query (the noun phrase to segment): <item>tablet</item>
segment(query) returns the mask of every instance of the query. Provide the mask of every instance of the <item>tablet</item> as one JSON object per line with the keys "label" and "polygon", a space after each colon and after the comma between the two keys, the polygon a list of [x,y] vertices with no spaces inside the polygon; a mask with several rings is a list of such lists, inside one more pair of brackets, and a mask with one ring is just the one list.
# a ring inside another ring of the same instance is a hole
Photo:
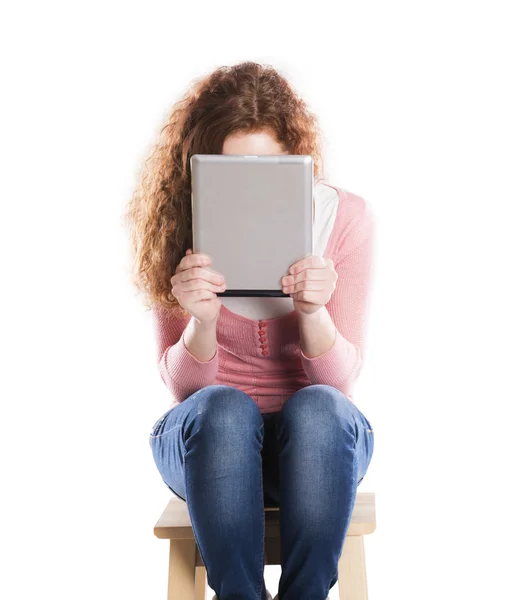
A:
{"label": "tablet", "polygon": [[225,276],[227,288],[217,296],[264,296],[291,297],[282,292],[281,280],[292,264],[313,253],[313,158],[309,155],[248,155],[194,154],[190,159],[193,252],[205,253],[213,259],[209,267]]}

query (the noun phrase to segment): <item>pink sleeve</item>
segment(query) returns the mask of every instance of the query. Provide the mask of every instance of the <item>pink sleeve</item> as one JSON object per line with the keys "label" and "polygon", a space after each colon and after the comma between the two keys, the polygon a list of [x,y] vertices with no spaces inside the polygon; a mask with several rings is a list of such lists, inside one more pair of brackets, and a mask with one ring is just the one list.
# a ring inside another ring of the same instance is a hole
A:
{"label": "pink sleeve", "polygon": [[374,218],[370,207],[365,203],[365,208],[358,221],[347,235],[344,245],[348,249],[334,266],[338,275],[335,291],[326,306],[336,328],[335,340],[331,348],[322,355],[312,358],[307,358],[301,350],[302,367],[312,384],[323,384],[335,387],[347,396],[351,395],[353,386],[362,368],[364,356],[364,345],[366,334],[366,315],[372,275]]}
{"label": "pink sleeve", "polygon": [[203,362],[196,359],[187,349],[184,342],[184,330],[192,317],[179,314],[175,315],[160,305],[153,305],[153,318],[154,328],[157,344],[157,356],[158,368],[162,379],[176,401],[181,402],[200,389],[213,384],[217,376],[218,364],[218,346],[216,353],[209,361]]}

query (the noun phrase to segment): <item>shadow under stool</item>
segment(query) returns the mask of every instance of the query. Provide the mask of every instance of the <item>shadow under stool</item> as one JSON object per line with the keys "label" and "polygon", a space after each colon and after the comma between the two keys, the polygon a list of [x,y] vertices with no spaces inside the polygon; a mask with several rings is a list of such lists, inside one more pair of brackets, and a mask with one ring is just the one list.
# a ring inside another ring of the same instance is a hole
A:
{"label": "shadow under stool", "polygon": [[[196,543],[186,503],[174,493],[154,527],[154,533],[157,538],[170,540],[167,600],[205,600],[208,588],[206,571]],[[364,542],[364,535],[374,532],[376,528],[375,507],[375,492],[357,492],[354,508],[338,566],[338,584],[340,600],[367,600],[368,596]],[[265,565],[280,565],[280,548],[279,507],[265,507]]]}

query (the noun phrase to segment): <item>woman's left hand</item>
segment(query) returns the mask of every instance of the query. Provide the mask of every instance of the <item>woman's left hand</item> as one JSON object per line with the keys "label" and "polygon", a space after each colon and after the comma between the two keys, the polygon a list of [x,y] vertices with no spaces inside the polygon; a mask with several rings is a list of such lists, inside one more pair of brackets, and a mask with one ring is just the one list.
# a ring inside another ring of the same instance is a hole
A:
{"label": "woman's left hand", "polygon": [[321,309],[330,299],[335,289],[338,276],[335,270],[333,260],[313,255],[297,261],[290,267],[289,274],[281,279],[283,293],[289,294],[293,299],[296,312],[304,314],[312,314]]}

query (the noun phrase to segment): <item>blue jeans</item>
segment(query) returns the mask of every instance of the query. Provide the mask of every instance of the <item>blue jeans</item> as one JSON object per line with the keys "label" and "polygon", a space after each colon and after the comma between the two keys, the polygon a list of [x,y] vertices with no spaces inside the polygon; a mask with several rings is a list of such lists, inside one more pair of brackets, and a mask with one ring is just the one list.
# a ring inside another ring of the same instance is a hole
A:
{"label": "blue jeans", "polygon": [[263,414],[250,396],[236,388],[224,385],[211,385],[199,390],[165,413],[154,425],[149,440],[155,462],[164,482],[170,490],[186,502],[199,551],[206,569],[208,584],[221,600],[266,600],[264,577],[264,506],[280,506],[281,572],[278,593],[280,600],[325,600],[338,579],[338,564],[355,500],[357,487],[365,475],[373,453],[373,428],[359,409],[340,391],[328,385],[311,385],[301,389],[288,398],[280,411]]}

